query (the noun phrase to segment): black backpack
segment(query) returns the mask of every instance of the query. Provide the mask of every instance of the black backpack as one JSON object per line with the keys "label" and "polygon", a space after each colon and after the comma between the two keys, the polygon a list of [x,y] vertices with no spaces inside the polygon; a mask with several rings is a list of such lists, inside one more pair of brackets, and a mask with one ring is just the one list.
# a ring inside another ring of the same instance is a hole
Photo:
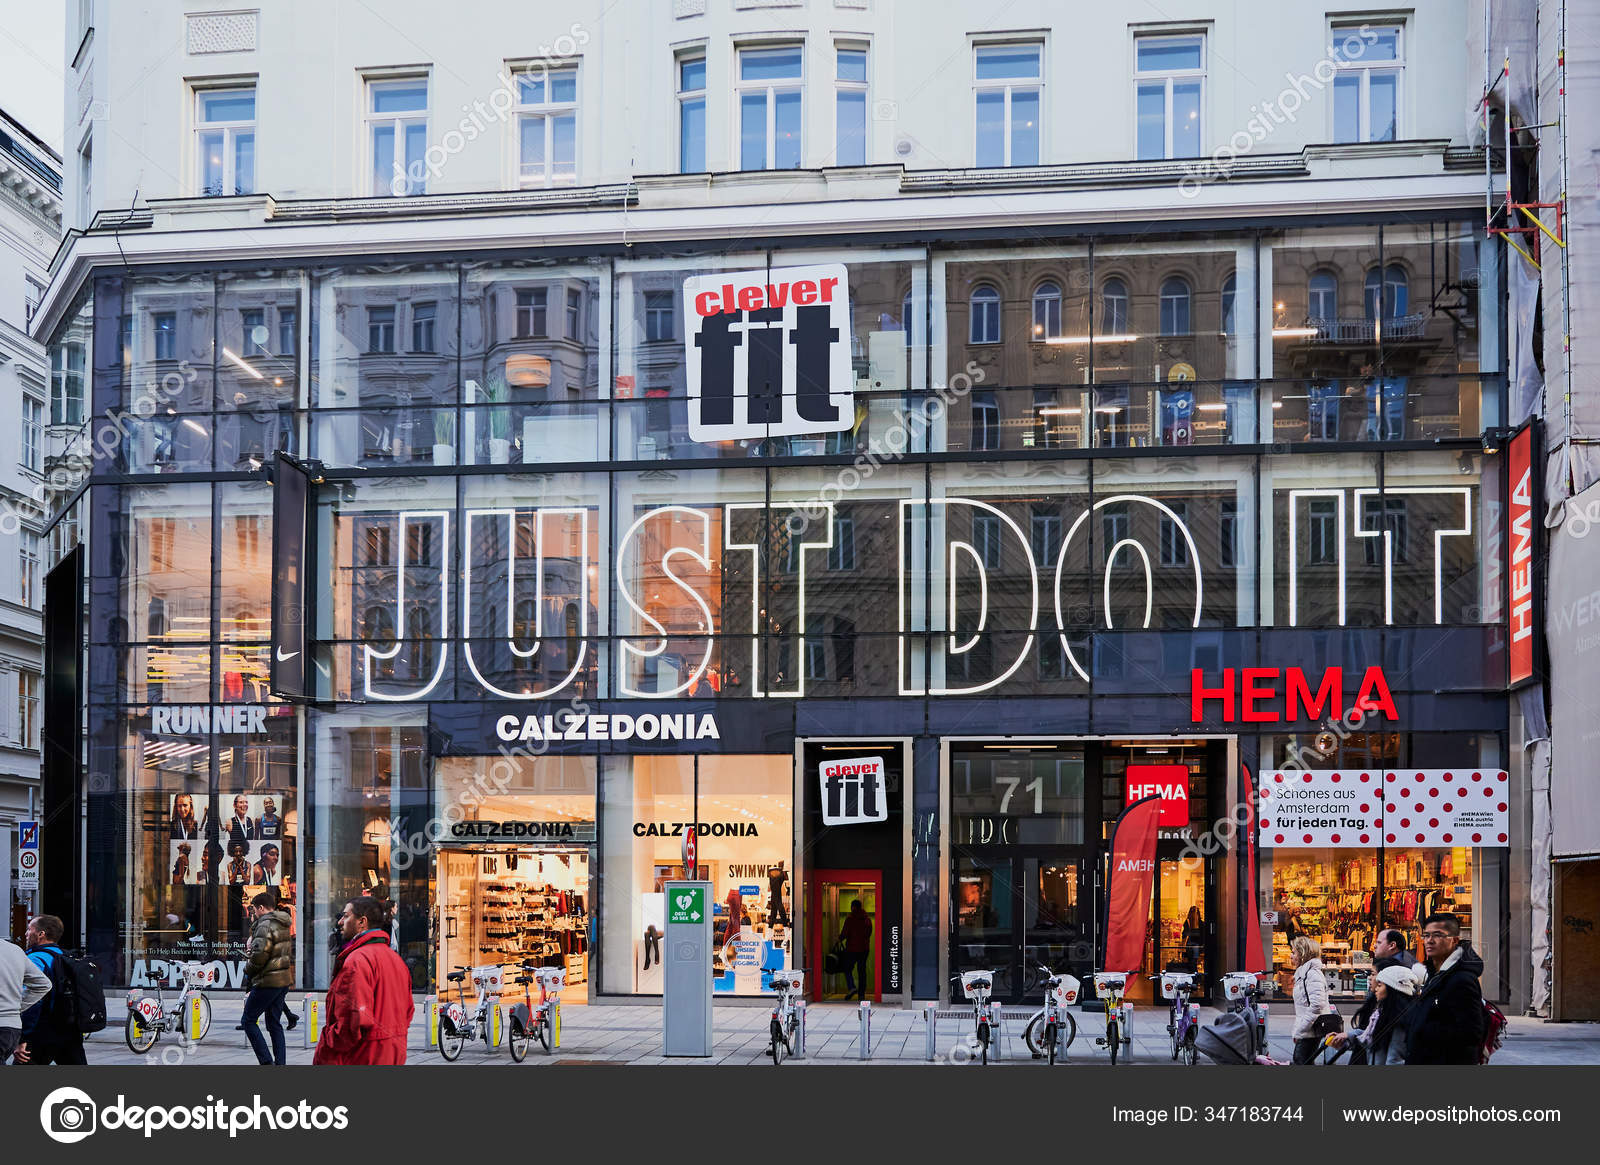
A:
{"label": "black backpack", "polygon": [[67,1031],[85,1034],[103,1030],[107,1024],[107,1011],[101,970],[95,963],[70,957],[58,950],[52,954],[54,998],[51,1002],[51,1013],[58,1027]]}

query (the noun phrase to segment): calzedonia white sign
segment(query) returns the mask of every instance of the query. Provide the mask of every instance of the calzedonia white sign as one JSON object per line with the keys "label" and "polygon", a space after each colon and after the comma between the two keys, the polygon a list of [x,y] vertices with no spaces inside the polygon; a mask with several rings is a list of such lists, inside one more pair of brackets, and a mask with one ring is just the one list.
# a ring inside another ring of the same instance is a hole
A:
{"label": "calzedonia white sign", "polygon": [[496,733],[500,740],[507,742],[545,741],[571,741],[580,742],[638,740],[721,740],[721,735],[714,714],[679,713],[601,714],[580,715],[568,711],[553,714],[499,717],[496,723]]}
{"label": "calzedonia white sign", "polygon": [[842,263],[690,277],[683,291],[689,431],[692,441],[707,442],[846,431],[854,426],[853,379],[847,270]]}
{"label": "calzedonia white sign", "polygon": [[887,819],[887,796],[884,760],[880,757],[861,757],[824,761],[819,767],[822,815],[825,826],[881,822]]}

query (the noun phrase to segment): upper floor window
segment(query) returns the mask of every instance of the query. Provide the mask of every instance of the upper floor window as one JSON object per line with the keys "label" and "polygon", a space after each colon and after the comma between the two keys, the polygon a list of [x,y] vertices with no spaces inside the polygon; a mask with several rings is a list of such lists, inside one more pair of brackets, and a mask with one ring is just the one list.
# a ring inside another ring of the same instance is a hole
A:
{"label": "upper floor window", "polygon": [[548,335],[547,324],[548,292],[546,288],[526,288],[517,290],[516,327],[516,338],[544,338]]}
{"label": "upper floor window", "polygon": [[369,353],[393,353],[395,349],[395,323],[396,309],[392,306],[375,306],[367,308],[368,326],[368,345],[367,349]]}
{"label": "upper floor window", "polygon": [[1330,564],[1336,561],[1339,551],[1339,536],[1338,513],[1335,500],[1326,498],[1312,498],[1308,504],[1307,530],[1308,540],[1308,563],[1317,565]]}
{"label": "upper floor window", "polygon": [[999,293],[991,286],[985,284],[978,287],[972,293],[969,304],[969,342],[973,344],[999,343],[1001,338],[1001,301]]}
{"label": "upper floor window", "polygon": [[55,346],[52,350],[51,408],[50,424],[55,425],[79,425],[82,420],[84,393],[85,350],[81,343],[66,343]]}
{"label": "upper floor window", "polygon": [[42,470],[42,455],[44,406],[42,401],[30,395],[23,395],[21,460],[24,468],[37,472]]}
{"label": "upper floor window", "polygon": [[411,351],[415,353],[436,353],[436,334],[437,304],[432,302],[414,304],[412,311],[412,334]]}
{"label": "upper floor window", "polygon": [[854,529],[855,521],[852,516],[842,515],[835,519],[833,544],[828,551],[828,569],[838,571],[855,569],[857,564]]}
{"label": "upper floor window", "polygon": [[1308,319],[1320,321],[1333,321],[1337,314],[1337,278],[1331,271],[1319,270],[1312,273],[1308,286]]}
{"label": "upper floor window", "polygon": [[1408,507],[1406,498],[1393,496],[1379,497],[1369,495],[1362,498],[1362,527],[1365,561],[1367,565],[1377,565],[1383,561],[1384,550],[1379,541],[1387,538],[1390,561],[1401,564],[1407,561],[1409,549],[1408,538]]}
{"label": "upper floor window", "polygon": [[278,355],[283,356],[294,356],[297,351],[297,342],[298,338],[296,309],[287,307],[278,309],[277,317],[278,327]]}
{"label": "upper floor window", "polygon": [[45,286],[30,276],[25,276],[25,326],[30,325],[44,296]]}
{"label": "upper floor window", "polygon": [[577,70],[573,67],[555,70],[540,69],[524,73],[518,79],[519,104],[517,109],[520,149],[520,181],[523,186],[541,186],[571,184],[576,181]]}
{"label": "upper floor window", "polygon": [[980,390],[972,393],[972,432],[971,449],[978,451],[998,449],[1000,444],[1000,415],[995,393],[990,390]]}
{"label": "upper floor window", "polygon": [[867,149],[867,96],[868,62],[866,49],[840,47],[836,51],[836,128],[835,165],[865,165]]}
{"label": "upper floor window", "polygon": [[1120,277],[1110,277],[1103,283],[1100,328],[1100,334],[1107,336],[1128,334],[1128,291],[1126,283]]}
{"label": "upper floor window", "polygon": [[41,677],[36,673],[21,671],[18,675],[18,731],[17,742],[24,748],[39,748]]}
{"label": "upper floor window", "polygon": [[1059,285],[1050,280],[1040,284],[1034,291],[1032,303],[1032,340],[1043,341],[1061,337],[1061,291]]}
{"label": "upper floor window", "polygon": [[1205,68],[1205,37],[1201,34],[1174,36],[1138,36],[1135,41],[1137,156],[1141,160],[1199,156],[1201,149],[1201,113]]}
{"label": "upper floor window", "polygon": [[645,295],[645,338],[647,342],[670,341],[675,337],[675,327],[674,294],[670,291],[647,291]]}
{"label": "upper floor window", "polygon": [[1224,335],[1232,335],[1236,333],[1236,323],[1235,308],[1237,288],[1236,273],[1230,273],[1225,279],[1221,288],[1221,330]]}
{"label": "upper floor window", "polygon": [[803,82],[802,46],[794,46],[739,50],[740,169],[749,170],[800,168],[802,157],[802,104]]}
{"label": "upper floor window", "polygon": [[159,312],[152,315],[153,357],[156,361],[176,359],[176,312]]}
{"label": "upper floor window", "polygon": [[1334,61],[1339,70],[1334,79],[1334,140],[1338,142],[1394,141],[1397,137],[1404,63],[1403,25],[1369,26],[1336,26],[1333,30]]}
{"label": "upper floor window", "polygon": [[196,91],[196,155],[198,163],[198,191],[203,196],[242,195],[255,193],[254,179],[256,90],[251,86],[226,89],[202,89]]}
{"label": "upper floor window", "polygon": [[1403,268],[1398,264],[1390,264],[1384,268],[1374,267],[1367,273],[1364,288],[1364,302],[1366,319],[1370,321],[1396,319],[1406,314],[1408,303],[1408,278]]}
{"label": "upper floor window", "polygon": [[570,339],[579,339],[581,334],[581,317],[582,295],[577,289],[569,289],[566,294],[566,336]]}
{"label": "upper floor window", "polygon": [[426,193],[426,169],[428,82],[426,78],[368,81],[367,121],[372,163],[372,195],[377,196],[406,196]]}
{"label": "upper floor window", "polygon": [[93,150],[92,135],[86,135],[79,149],[78,157],[79,185],[78,223],[80,227],[87,229],[93,219]]}
{"label": "upper floor window", "polygon": [[265,310],[260,308],[244,309],[240,312],[243,354],[247,356],[264,356],[269,354],[267,344],[269,334],[265,325]]}
{"label": "upper floor window", "polygon": [[976,134],[975,164],[979,167],[993,167],[1038,165],[1040,158],[1040,124],[1043,46],[1039,44],[976,45],[974,59]]}
{"label": "upper floor window", "polygon": [[999,569],[1002,564],[1002,534],[1000,517],[988,514],[979,514],[973,518],[973,544],[980,561],[986,569]]}
{"label": "upper floor window", "polygon": [[1187,335],[1191,333],[1191,291],[1189,283],[1183,278],[1174,276],[1167,279],[1162,283],[1160,291],[1160,333],[1167,336]]}
{"label": "upper floor window", "polygon": [[704,55],[679,58],[677,65],[677,89],[679,108],[679,170],[683,173],[698,173],[706,171],[706,61]]}
{"label": "upper floor window", "polygon": [[24,529],[19,534],[20,550],[19,573],[19,599],[22,605],[30,607],[38,606],[43,598],[40,592],[40,539],[38,534]]}
{"label": "upper floor window", "polygon": [[1159,526],[1159,559],[1162,566],[1187,566],[1190,562],[1188,539],[1184,536],[1185,524],[1188,516],[1186,503],[1179,501],[1168,502],[1168,508],[1172,510],[1172,516],[1162,514]]}

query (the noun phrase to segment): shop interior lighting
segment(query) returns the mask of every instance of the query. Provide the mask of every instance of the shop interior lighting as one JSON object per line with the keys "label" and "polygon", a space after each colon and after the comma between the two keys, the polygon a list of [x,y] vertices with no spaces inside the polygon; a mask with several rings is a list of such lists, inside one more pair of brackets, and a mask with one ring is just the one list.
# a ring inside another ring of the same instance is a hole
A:
{"label": "shop interior lighting", "polygon": [[1122,343],[1138,341],[1141,337],[1136,334],[1106,334],[1091,337],[1087,335],[1049,338],[1043,341],[1047,344],[1068,346],[1087,344],[1091,342],[1100,343]]}
{"label": "shop interior lighting", "polygon": [[1313,337],[1319,334],[1320,328],[1306,326],[1304,327],[1288,327],[1274,328],[1272,334],[1274,338],[1306,338]]}
{"label": "shop interior lighting", "polygon": [[256,379],[266,379],[264,375],[225,346],[221,349],[224,356],[231,362]]}

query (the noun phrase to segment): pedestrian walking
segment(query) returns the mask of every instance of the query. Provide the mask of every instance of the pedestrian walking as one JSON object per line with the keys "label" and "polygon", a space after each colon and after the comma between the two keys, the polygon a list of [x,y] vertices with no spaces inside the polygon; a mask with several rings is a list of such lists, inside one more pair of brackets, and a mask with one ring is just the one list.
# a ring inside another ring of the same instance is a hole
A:
{"label": "pedestrian walking", "polygon": [[859,898],[852,900],[850,911],[841,928],[840,937],[844,947],[843,958],[843,968],[848,987],[846,1000],[853,996],[862,1001],[867,984],[867,964],[870,951],[873,926],[871,916],[866,913]]}
{"label": "pedestrian walking", "polygon": [[87,1063],[83,1045],[83,1035],[73,1019],[60,991],[60,960],[65,957],[59,944],[64,932],[64,924],[58,916],[43,914],[32,920],[25,931],[27,957],[50,978],[52,994],[21,1013],[21,1039],[14,1057],[14,1063],[36,1065],[83,1065]]}
{"label": "pedestrian walking", "polygon": [[1371,1038],[1357,1039],[1354,1029],[1367,1029],[1377,1005],[1376,988],[1382,971],[1391,967],[1402,967],[1409,970],[1413,962],[1405,933],[1397,929],[1387,928],[1378,930],[1374,935],[1370,949],[1373,959],[1373,970],[1367,994],[1351,1019],[1352,1032],[1336,1041],[1336,1046],[1350,1046],[1352,1064],[1366,1063],[1365,1057]]}
{"label": "pedestrian walking", "polygon": [[[293,941],[290,915],[279,909],[275,895],[263,891],[251,903],[252,932],[245,972],[251,984],[245,1002],[241,1024],[260,1064],[286,1065],[286,1047],[282,1017],[288,990],[293,984]],[[258,1021],[265,1016],[271,1043],[270,1055]]]}
{"label": "pedestrian walking", "polygon": [[44,999],[53,986],[50,978],[20,947],[9,941],[0,941],[0,1064],[7,1063],[21,1042],[21,1015]]}
{"label": "pedestrian walking", "polygon": [[1319,1023],[1320,1018],[1334,1013],[1329,999],[1325,974],[1320,958],[1321,948],[1318,942],[1302,934],[1291,942],[1291,963],[1294,968],[1292,994],[1295,1010],[1295,1022],[1292,1032],[1294,1065],[1313,1064],[1325,1034],[1326,1022]]}
{"label": "pedestrian walking", "polygon": [[1422,939],[1428,975],[1416,996],[1407,1018],[1407,1064],[1478,1064],[1485,1034],[1486,1016],[1480,980],[1484,964],[1468,942],[1460,938],[1460,923],[1455,913],[1441,912],[1430,915],[1423,924]]}
{"label": "pedestrian walking", "polygon": [[338,921],[345,944],[335,961],[327,998],[328,1020],[313,1059],[314,1064],[405,1064],[408,1032],[414,1012],[410,970],[390,946],[387,911],[375,898],[363,897],[348,901]]}

